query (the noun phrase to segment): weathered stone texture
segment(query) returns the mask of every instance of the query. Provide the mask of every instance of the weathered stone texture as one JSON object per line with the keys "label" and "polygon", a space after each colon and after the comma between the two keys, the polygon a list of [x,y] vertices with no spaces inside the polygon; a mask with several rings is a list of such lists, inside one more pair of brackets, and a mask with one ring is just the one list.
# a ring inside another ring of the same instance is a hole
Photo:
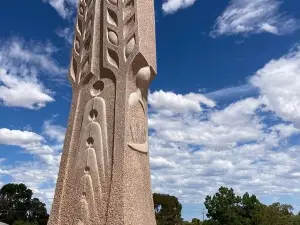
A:
{"label": "weathered stone texture", "polygon": [[151,187],[148,147],[147,100],[148,86],[156,73],[155,35],[154,22],[154,11],[153,0],[79,0],[78,13],[69,77],[73,90],[72,104],[57,183],[52,209],[48,225],[156,225],[155,220]]}

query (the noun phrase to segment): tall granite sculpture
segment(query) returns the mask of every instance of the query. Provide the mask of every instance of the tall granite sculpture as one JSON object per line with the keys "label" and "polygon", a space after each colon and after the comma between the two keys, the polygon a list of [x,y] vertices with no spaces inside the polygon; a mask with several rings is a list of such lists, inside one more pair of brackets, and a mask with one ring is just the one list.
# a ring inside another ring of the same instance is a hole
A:
{"label": "tall granite sculpture", "polygon": [[77,21],[75,28],[75,35],[69,77],[73,90],[72,104],[57,183],[50,217],[48,225],[156,225],[155,220],[151,188],[148,147],[147,102],[148,87],[156,72],[154,13],[153,0],[79,0]]}

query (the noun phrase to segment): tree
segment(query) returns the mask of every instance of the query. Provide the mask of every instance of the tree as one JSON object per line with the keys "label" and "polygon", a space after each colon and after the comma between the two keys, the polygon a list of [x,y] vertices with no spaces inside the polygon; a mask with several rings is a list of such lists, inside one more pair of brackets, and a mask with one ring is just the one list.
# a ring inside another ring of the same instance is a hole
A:
{"label": "tree", "polygon": [[[261,210],[259,215],[260,225],[289,225],[293,224],[293,218],[292,220],[293,214],[292,212],[293,208],[291,205],[287,205],[278,203],[273,203],[272,205],[263,207],[263,209]],[[296,223],[297,221],[295,220],[294,222]]]}
{"label": "tree", "polygon": [[44,203],[40,202],[40,200],[36,198],[33,198],[31,201],[29,210],[28,211],[28,220],[32,222],[36,223],[40,225],[47,225],[47,223],[49,216],[47,213],[46,206]]}
{"label": "tree", "polygon": [[200,225],[201,224],[200,219],[196,218],[193,218],[190,224],[193,225]]}
{"label": "tree", "polygon": [[292,225],[300,225],[300,215],[295,215],[297,216],[292,216],[291,219]]}
{"label": "tree", "polygon": [[29,222],[33,224],[46,225],[49,216],[46,209],[45,204],[39,201],[39,199],[35,198],[31,199],[33,194],[31,190],[27,188],[25,184],[15,184],[9,183],[11,184],[4,185],[0,190],[0,220],[11,225],[16,221],[16,223],[22,223],[22,221]]}
{"label": "tree", "polygon": [[154,203],[154,207],[157,224],[158,225],[178,225],[182,223],[181,213],[182,207],[178,200],[175,196],[172,196],[164,194],[160,194],[154,193],[153,196]]}
{"label": "tree", "polygon": [[264,206],[257,198],[255,195],[250,196],[247,192],[246,192],[241,199],[241,211],[243,219],[243,224],[246,225],[259,225],[260,223],[259,218],[258,220],[258,215],[263,208]]}
{"label": "tree", "polygon": [[211,219],[207,220],[205,220],[200,224],[203,225],[220,225],[218,222]]}
{"label": "tree", "polygon": [[230,189],[224,187],[220,187],[218,192],[212,197],[210,196],[206,196],[205,201],[205,205],[208,211],[207,217],[212,219],[211,220],[223,225],[259,225],[259,220],[257,217],[257,215],[263,206],[256,197],[255,195],[250,196],[247,192],[242,197],[236,196],[232,188]]}
{"label": "tree", "polygon": [[24,184],[7,184],[2,187],[0,191],[0,220],[4,222],[5,223],[11,224],[16,220],[24,220],[28,219],[26,214],[28,210],[30,207],[30,202],[32,194],[32,191],[25,186]]}
{"label": "tree", "polygon": [[182,225],[190,225],[192,224],[188,221],[182,221]]}
{"label": "tree", "polygon": [[208,211],[207,216],[207,217],[212,219],[223,225],[242,225],[242,217],[240,213],[241,212],[241,208],[239,206],[241,202],[241,198],[238,196],[236,196],[232,188],[230,189],[229,189],[225,187],[220,187],[219,192],[214,195],[213,197],[209,196],[206,196],[205,201],[205,205]]}

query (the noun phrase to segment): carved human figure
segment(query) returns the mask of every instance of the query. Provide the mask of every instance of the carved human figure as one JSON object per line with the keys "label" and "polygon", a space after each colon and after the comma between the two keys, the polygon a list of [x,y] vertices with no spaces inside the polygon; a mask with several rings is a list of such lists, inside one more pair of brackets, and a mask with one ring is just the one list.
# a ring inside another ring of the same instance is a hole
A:
{"label": "carved human figure", "polygon": [[136,87],[137,87],[136,91],[129,95],[129,108],[130,128],[132,139],[128,145],[134,150],[145,153],[149,152],[148,151],[148,146],[147,135],[148,137],[146,102],[146,97],[151,77],[151,70],[149,66],[140,69],[136,76]]}

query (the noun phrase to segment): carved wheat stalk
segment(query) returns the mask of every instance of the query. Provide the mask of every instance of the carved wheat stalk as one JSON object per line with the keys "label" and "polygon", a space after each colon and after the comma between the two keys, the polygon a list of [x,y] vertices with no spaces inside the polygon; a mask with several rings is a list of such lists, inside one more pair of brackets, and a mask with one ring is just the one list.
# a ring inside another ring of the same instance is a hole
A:
{"label": "carved wheat stalk", "polygon": [[134,3],[136,2],[133,0],[126,0],[122,1],[112,0],[107,0],[107,5],[106,9],[107,17],[107,24],[106,28],[107,40],[107,50],[106,54],[108,63],[113,67],[115,71],[127,65],[126,63],[133,53],[135,49],[136,45],[136,41],[135,34],[136,30],[135,15],[136,13]]}
{"label": "carved wheat stalk", "polygon": [[90,67],[90,59],[91,43],[93,28],[93,16],[94,0],[80,0],[78,10],[78,14],[76,26],[75,31],[75,37],[74,41],[73,54],[71,68],[71,76],[74,82],[79,83],[89,73]]}

